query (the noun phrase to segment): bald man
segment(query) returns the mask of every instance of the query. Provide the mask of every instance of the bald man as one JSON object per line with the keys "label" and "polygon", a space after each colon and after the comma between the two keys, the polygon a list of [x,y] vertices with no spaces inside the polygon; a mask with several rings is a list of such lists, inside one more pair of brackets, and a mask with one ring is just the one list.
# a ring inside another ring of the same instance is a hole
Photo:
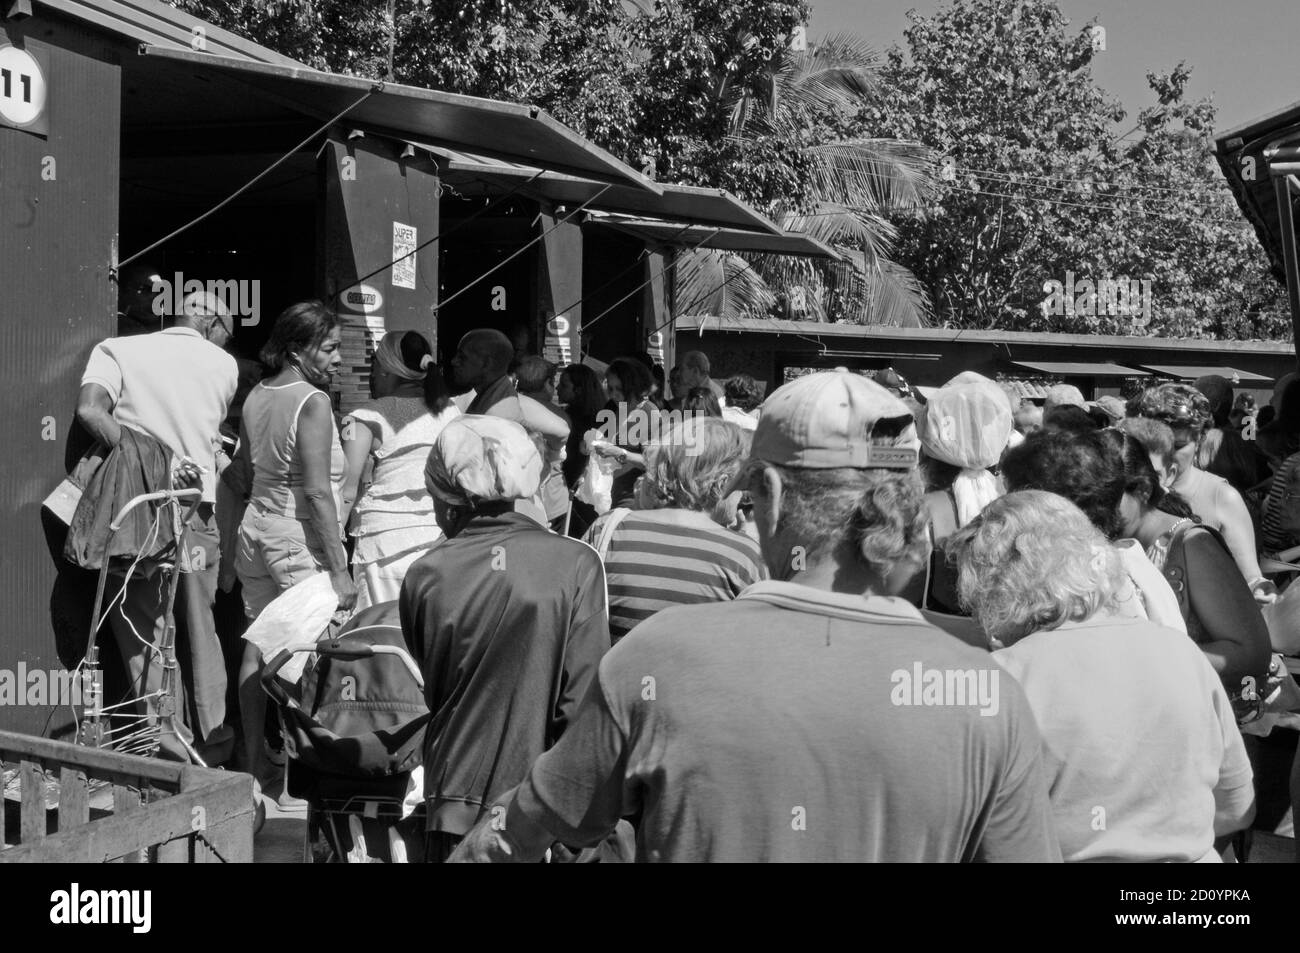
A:
{"label": "bald man", "polygon": [[707,355],[700,351],[690,351],[683,355],[680,361],[682,394],[686,394],[695,387],[707,387],[713,390],[720,403],[725,406],[725,389],[710,377],[710,363]]}
{"label": "bald man", "polygon": [[[515,353],[514,345],[506,335],[494,329],[476,329],[467,333],[461,340],[451,363],[453,379],[458,386],[472,387],[476,393],[464,412],[501,417],[517,421],[544,445],[563,446],[569,436],[570,428],[568,421],[539,401],[518,392],[509,374]],[[538,500],[532,503],[524,501],[516,508],[546,526],[545,507]]]}

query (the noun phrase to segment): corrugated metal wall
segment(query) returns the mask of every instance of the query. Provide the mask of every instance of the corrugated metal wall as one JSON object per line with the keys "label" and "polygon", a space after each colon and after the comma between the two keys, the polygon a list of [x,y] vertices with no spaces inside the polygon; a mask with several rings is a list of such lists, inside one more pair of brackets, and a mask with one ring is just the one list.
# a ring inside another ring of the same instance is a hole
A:
{"label": "corrugated metal wall", "polygon": [[[81,372],[93,344],[113,333],[116,296],[108,278],[117,227],[119,181],[120,73],[113,45],[99,34],[38,16],[16,23],[0,23],[8,42],[43,49],[48,59],[49,139],[0,126],[0,399],[4,408],[4,446],[0,466],[0,668],[13,671],[21,660],[30,668],[59,669],[49,619],[48,602],[54,575],[40,526],[39,504],[64,475],[64,458]],[[0,728],[36,733],[68,719],[67,709],[0,706]]]}
{"label": "corrugated metal wall", "polygon": [[[426,156],[403,160],[397,143],[376,137],[343,141],[331,139],[323,157],[325,190],[324,233],[324,296],[335,304],[344,322],[343,337],[344,366],[340,375],[341,409],[346,413],[369,398],[369,358],[383,331],[417,329],[437,348],[437,326],[433,308],[438,299],[438,244],[429,244],[393,267],[397,249],[396,228],[414,236],[414,248],[435,237],[439,229],[439,186],[436,167]],[[363,277],[369,303],[363,304],[356,294],[339,296],[356,284]]]}

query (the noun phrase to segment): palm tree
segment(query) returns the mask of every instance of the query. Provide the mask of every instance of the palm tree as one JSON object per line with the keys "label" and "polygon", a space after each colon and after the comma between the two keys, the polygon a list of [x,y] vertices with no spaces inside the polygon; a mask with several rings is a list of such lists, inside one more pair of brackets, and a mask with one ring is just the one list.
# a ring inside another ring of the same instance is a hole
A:
{"label": "palm tree", "polygon": [[[823,128],[828,117],[853,117],[878,90],[876,52],[860,38],[841,32],[806,50],[781,49],[755,88],[719,92],[729,108],[731,137],[774,136],[788,142],[805,142],[800,151],[811,171],[812,208],[775,208],[776,221],[788,230],[805,233],[837,249],[845,260],[835,264],[777,256],[742,256],[691,251],[678,257],[678,289],[708,285],[704,275],[721,275],[731,293],[707,300],[713,312],[724,317],[767,312],[778,297],[803,299],[811,316],[826,321],[828,297],[836,294],[853,320],[863,323],[921,327],[930,308],[926,293],[911,272],[889,259],[897,233],[888,215],[920,208],[928,202],[933,170],[927,151],[917,143],[874,137],[809,142],[811,129]],[[742,259],[748,262],[749,278],[738,279]]]}

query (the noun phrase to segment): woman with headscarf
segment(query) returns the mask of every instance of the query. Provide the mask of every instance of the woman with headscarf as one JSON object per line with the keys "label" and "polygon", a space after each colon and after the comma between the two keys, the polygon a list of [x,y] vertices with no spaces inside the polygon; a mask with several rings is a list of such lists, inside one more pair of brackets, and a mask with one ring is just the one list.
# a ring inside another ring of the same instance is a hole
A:
{"label": "woman with headscarf", "polygon": [[909,594],[923,608],[950,615],[963,614],[956,594],[956,572],[946,559],[943,546],[948,537],[973,520],[987,504],[1000,496],[1002,491],[998,478],[988,469],[998,463],[1014,428],[1010,402],[1004,390],[993,382],[970,374],[935,391],[927,404],[921,436],[928,493],[925,501],[930,515],[933,550],[923,587]]}
{"label": "woman with headscarf", "polygon": [[[406,569],[441,536],[424,483],[423,468],[431,447],[447,423],[458,415],[426,339],[416,331],[392,332],[382,337],[371,363],[371,400],[343,419],[342,440],[346,463],[342,495],[345,526],[350,512],[354,539],[353,570],[359,608],[397,599]],[[371,464],[370,482],[363,492],[358,493],[367,464]]]}

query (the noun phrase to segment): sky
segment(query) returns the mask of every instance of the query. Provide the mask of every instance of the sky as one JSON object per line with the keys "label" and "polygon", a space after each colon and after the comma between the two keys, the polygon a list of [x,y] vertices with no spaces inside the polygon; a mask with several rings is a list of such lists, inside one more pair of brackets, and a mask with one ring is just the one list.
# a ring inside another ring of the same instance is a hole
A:
{"label": "sky", "polygon": [[[1145,82],[1146,71],[1169,70],[1183,59],[1193,68],[1188,89],[1189,99],[1212,96],[1218,109],[1216,127],[1223,131],[1300,101],[1300,0],[1057,0],[1072,28],[1080,30],[1093,18],[1106,29],[1106,50],[1094,58],[1093,73],[1099,84],[1122,102],[1133,122],[1139,110],[1155,101]],[[929,17],[945,5],[937,0],[812,0],[810,39],[835,31],[850,31],[864,37],[881,52],[893,45],[903,45],[909,8]]]}

